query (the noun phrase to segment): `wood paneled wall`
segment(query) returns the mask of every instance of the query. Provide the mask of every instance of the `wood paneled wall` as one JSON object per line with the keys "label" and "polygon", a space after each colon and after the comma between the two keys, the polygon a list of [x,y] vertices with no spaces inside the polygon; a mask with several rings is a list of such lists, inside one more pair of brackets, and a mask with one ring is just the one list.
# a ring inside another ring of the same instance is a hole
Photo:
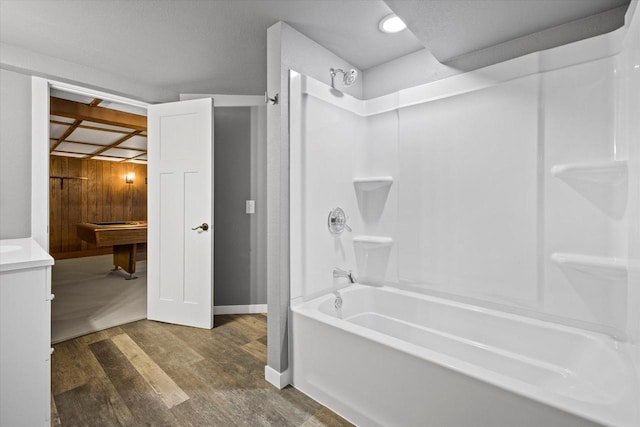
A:
{"label": "wood paneled wall", "polygon": [[[56,258],[65,258],[103,253],[111,253],[109,249],[96,250],[95,246],[79,239],[76,232],[76,224],[82,222],[95,222],[141,220],[147,220],[147,186],[144,181],[147,176],[147,165],[126,163],[50,156],[50,176],[81,177],[89,178],[85,180],[65,179],[62,187],[60,179],[50,179],[50,253]],[[125,184],[125,175],[132,171],[136,176],[133,184]]]}

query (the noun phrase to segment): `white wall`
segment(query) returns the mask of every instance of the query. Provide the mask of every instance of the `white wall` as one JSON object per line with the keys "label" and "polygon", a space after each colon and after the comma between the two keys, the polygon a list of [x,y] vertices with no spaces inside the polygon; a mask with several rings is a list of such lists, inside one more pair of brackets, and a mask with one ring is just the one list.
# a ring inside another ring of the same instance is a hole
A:
{"label": "white wall", "polygon": [[27,237],[31,235],[31,133],[31,80],[29,76],[5,70],[0,68],[0,239]]}
{"label": "white wall", "polygon": [[78,85],[85,87],[152,103],[177,100],[179,94],[173,91],[169,91],[162,88],[148,85],[143,81],[139,81],[132,78],[111,74],[98,69],[63,60],[55,57],[38,53],[0,42],[0,68],[14,71],[25,75],[36,76]]}

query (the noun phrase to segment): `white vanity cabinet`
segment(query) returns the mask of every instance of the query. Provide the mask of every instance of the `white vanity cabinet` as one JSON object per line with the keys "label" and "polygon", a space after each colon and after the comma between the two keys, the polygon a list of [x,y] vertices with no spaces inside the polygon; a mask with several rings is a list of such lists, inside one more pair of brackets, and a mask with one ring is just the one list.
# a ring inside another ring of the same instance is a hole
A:
{"label": "white vanity cabinet", "polygon": [[54,259],[32,239],[22,239],[0,240],[0,426],[20,427],[18,426],[50,426],[50,382],[51,374],[50,365],[52,351],[50,342],[51,308],[51,267]]}

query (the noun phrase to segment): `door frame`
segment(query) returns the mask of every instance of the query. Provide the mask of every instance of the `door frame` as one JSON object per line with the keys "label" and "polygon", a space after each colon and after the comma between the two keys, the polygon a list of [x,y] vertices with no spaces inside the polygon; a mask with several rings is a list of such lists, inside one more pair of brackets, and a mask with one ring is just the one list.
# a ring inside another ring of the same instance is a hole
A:
{"label": "door frame", "polygon": [[[82,95],[89,96],[146,109],[151,103],[88,88],[41,77],[32,76],[32,111],[31,118],[32,122],[31,157],[31,237],[48,252],[49,248],[49,226],[50,214],[49,201],[50,128],[50,93],[52,88]],[[192,94],[179,94],[179,101],[201,98],[214,98],[214,112],[216,107],[254,107],[266,105],[264,95],[193,94]],[[219,314],[230,314],[238,312],[233,306],[225,306]],[[247,310],[256,312],[261,311],[252,306],[238,306],[243,313]]]}
{"label": "door frame", "polygon": [[48,252],[49,248],[49,196],[50,118],[50,93],[52,88],[68,92],[102,99],[146,109],[150,104],[146,102],[66,83],[44,78],[32,76],[32,109],[31,174],[31,237]]}

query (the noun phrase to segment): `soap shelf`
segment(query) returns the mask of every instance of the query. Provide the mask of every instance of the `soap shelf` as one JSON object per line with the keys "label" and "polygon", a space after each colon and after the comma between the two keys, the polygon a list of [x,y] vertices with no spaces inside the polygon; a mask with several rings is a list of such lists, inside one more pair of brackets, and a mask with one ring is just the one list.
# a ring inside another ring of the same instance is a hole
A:
{"label": "soap shelf", "polygon": [[389,186],[393,183],[393,176],[379,176],[377,177],[354,177],[353,181],[356,188],[363,191],[371,191],[379,189],[384,187]]}
{"label": "soap shelf", "polygon": [[358,236],[354,236],[353,240],[354,244],[361,245],[370,248],[385,247],[389,247],[393,245],[393,240],[391,237],[377,236],[363,235]]}
{"label": "soap shelf", "polygon": [[355,254],[356,264],[360,282],[371,285],[384,285],[386,274],[392,247],[394,243],[392,237],[368,235],[360,235],[353,238],[353,243]]}
{"label": "soap shelf", "polygon": [[625,160],[582,163],[564,164],[556,165],[551,168],[551,174],[555,177],[562,179],[569,178],[603,184],[614,185],[624,183],[628,178],[628,162]]}
{"label": "soap shelf", "polygon": [[553,253],[550,260],[561,267],[566,267],[607,279],[614,280],[622,280],[626,279],[628,271],[628,263],[626,259],[603,257],[564,253]]}

